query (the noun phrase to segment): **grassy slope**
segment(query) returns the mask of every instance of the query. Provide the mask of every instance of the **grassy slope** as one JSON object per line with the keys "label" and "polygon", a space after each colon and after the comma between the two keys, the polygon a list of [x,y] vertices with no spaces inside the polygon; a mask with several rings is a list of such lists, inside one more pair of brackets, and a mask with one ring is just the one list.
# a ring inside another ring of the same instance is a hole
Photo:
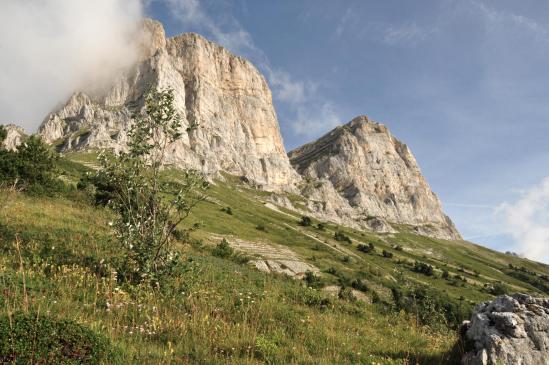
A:
{"label": "grassy slope", "polygon": [[[110,336],[123,351],[128,363],[312,363],[406,363],[407,359],[415,359],[422,363],[446,363],[446,355],[455,341],[454,333],[417,326],[414,320],[403,314],[383,314],[377,306],[331,299],[329,303],[322,302],[323,294],[282,276],[263,274],[248,266],[212,257],[208,245],[180,245],[189,261],[186,268],[163,292],[142,288],[120,288],[114,279],[110,266],[100,260],[120,255],[108,232],[109,211],[66,199],[38,198],[15,195],[10,204],[0,215],[0,281],[5,293],[0,299],[3,313],[23,308],[23,270],[31,309],[74,319]],[[298,214],[287,211],[281,213],[268,208],[263,202],[269,194],[248,189],[229,177],[226,182],[215,184],[211,190],[211,199],[199,206],[186,224],[202,223],[202,228],[193,235],[197,238],[212,244],[211,234],[269,243],[285,245],[323,271],[322,276],[326,284],[337,283],[338,278],[325,272],[331,267],[351,278],[361,278],[389,302],[389,286],[400,281],[423,283],[444,291],[454,298],[462,296],[471,303],[490,298],[482,288],[484,283],[502,281],[512,285],[515,290],[539,293],[535,288],[506,274],[509,263],[545,275],[549,274],[547,266],[498,253],[467,242],[450,242],[418,236],[405,231],[395,235],[381,235],[344,229],[353,240],[352,246],[332,240],[334,231],[341,228],[330,224],[325,231],[297,226]],[[76,181],[87,167],[65,160],[61,163],[67,181]],[[430,277],[410,271],[409,263],[417,260],[433,265],[438,275]],[[468,283],[463,286],[453,286],[439,276],[442,269],[467,277]],[[359,242],[376,244],[376,254],[364,254],[355,249]],[[24,269],[20,269],[15,240],[15,234],[20,235]],[[86,155],[73,155],[73,160],[92,166],[93,158]],[[383,248],[394,253],[393,259],[384,258],[379,254]],[[233,216],[220,210],[227,206],[232,208]],[[395,244],[404,246],[403,252],[392,249]],[[257,225],[266,226],[266,232],[256,230]],[[177,172],[171,171],[169,177],[177,179]]]}

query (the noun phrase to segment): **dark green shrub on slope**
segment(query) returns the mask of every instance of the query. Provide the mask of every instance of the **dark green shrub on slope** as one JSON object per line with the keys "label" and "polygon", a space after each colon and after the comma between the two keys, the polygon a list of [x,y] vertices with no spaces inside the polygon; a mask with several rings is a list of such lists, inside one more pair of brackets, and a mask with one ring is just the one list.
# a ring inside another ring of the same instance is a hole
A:
{"label": "dark green shrub on slope", "polygon": [[56,178],[55,167],[55,157],[50,151],[47,145],[37,136],[31,136],[15,151],[10,151],[0,148],[0,184],[8,186],[13,186],[18,189],[37,194],[49,194],[61,190],[63,186],[62,182]]}
{"label": "dark green shrub on slope", "polygon": [[215,256],[223,258],[227,258],[233,255],[234,253],[234,249],[229,245],[228,241],[224,238],[223,239],[214,249],[212,253]]}
{"label": "dark green shrub on slope", "polygon": [[85,327],[69,320],[62,320],[58,321],[52,318],[30,314],[19,313],[9,318],[5,316],[0,317],[0,363],[29,364],[108,364],[120,363],[119,354],[115,351],[106,337],[97,334]]}

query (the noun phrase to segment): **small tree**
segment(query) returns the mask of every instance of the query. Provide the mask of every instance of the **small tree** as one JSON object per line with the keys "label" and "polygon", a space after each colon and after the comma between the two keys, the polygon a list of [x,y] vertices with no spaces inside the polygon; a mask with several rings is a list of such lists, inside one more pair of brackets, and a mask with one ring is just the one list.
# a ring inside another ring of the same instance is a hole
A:
{"label": "small tree", "polygon": [[228,242],[224,237],[221,242],[217,245],[216,246],[212,252],[213,255],[222,258],[227,258],[233,255],[234,254],[234,250],[229,244]]}
{"label": "small tree", "polygon": [[173,90],[160,91],[152,90],[146,96],[144,113],[135,117],[129,135],[128,152],[123,152],[116,155],[106,152],[102,153],[99,158],[101,168],[97,175],[99,181],[108,182],[110,192],[108,205],[119,215],[113,225],[117,237],[128,252],[125,264],[121,269],[122,278],[135,282],[148,281],[156,284],[162,276],[169,273],[177,261],[178,254],[171,249],[173,233],[177,226],[188,217],[192,209],[201,201],[205,199],[205,194],[208,184],[199,173],[191,170],[184,171],[181,179],[176,183],[160,178],[168,147],[180,137],[181,121],[173,105]]}
{"label": "small tree", "polygon": [[43,142],[39,136],[34,135],[30,137],[14,151],[8,151],[2,147],[2,142],[5,138],[6,133],[4,127],[0,131],[0,183],[4,185],[13,187],[19,190],[36,193],[52,193],[59,189],[61,183],[56,179],[55,162],[56,158],[47,145]]}

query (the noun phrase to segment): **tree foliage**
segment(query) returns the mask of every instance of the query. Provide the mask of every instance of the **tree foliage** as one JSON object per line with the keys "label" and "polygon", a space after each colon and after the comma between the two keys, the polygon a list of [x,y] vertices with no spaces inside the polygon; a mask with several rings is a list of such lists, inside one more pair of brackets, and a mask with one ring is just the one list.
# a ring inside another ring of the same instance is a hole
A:
{"label": "tree foliage", "polygon": [[146,96],[144,112],[136,117],[129,133],[128,151],[117,154],[106,152],[102,153],[99,158],[101,168],[93,180],[100,182],[101,196],[117,214],[117,218],[112,224],[117,237],[128,253],[126,262],[119,274],[124,279],[134,282],[147,281],[158,284],[162,276],[169,274],[178,261],[178,254],[171,249],[174,229],[188,217],[194,207],[204,199],[208,184],[198,172],[191,170],[183,171],[180,179],[173,181],[162,177],[163,167],[166,161],[166,154],[171,145],[180,137],[181,120],[173,105],[174,94],[172,90],[157,91],[152,89]]}
{"label": "tree foliage", "polygon": [[[30,137],[14,151],[10,151],[0,147],[0,184],[6,187],[12,187],[19,190],[40,194],[44,194],[52,193],[60,189],[62,183],[57,179],[55,165],[56,158],[47,145],[42,141],[40,137],[35,135]],[[6,135],[5,128],[0,128],[0,142],[5,139]]]}

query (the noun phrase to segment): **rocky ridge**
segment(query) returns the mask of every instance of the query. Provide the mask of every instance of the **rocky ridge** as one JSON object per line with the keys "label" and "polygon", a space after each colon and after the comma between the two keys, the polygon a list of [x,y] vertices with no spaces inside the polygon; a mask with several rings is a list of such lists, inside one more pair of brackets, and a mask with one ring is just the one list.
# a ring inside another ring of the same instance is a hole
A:
{"label": "rocky ridge", "polygon": [[25,132],[22,128],[17,126],[13,124],[9,124],[4,127],[7,133],[5,140],[2,142],[2,147],[8,150],[15,150],[23,141],[26,136]]}
{"label": "rocky ridge", "polygon": [[[60,151],[102,148],[124,149],[127,141],[127,133],[133,114],[142,110],[145,92],[151,87],[162,89],[173,88],[175,95],[175,106],[183,121],[183,136],[173,146],[167,157],[167,163],[175,166],[196,169],[209,175],[224,171],[232,174],[245,176],[256,185],[269,190],[291,188],[300,178],[289,164],[281,137],[270,90],[265,79],[250,62],[232,54],[222,47],[196,34],[188,33],[171,38],[166,37],[161,23],[146,19],[143,23],[144,35],[138,64],[116,80],[107,90],[91,93],[80,92],[73,95],[63,107],[49,115],[41,125],[39,132],[46,142],[55,144]],[[186,130],[191,125],[199,125],[196,129]]]}
{"label": "rocky ridge", "polygon": [[497,364],[508,365],[549,365],[549,298],[536,298],[523,294],[515,294],[511,296],[506,295],[498,297],[493,301],[480,304],[475,308],[471,321],[464,322],[462,331],[465,342],[469,345],[469,351],[462,357],[462,365],[493,365]]}
{"label": "rocky ridge", "polygon": [[[167,163],[176,167],[193,168],[211,176],[224,172],[243,177],[254,186],[271,191],[300,193],[307,198],[305,210],[294,206],[282,195],[276,196],[273,202],[318,218],[353,227],[370,229],[379,232],[396,232],[390,223],[409,224],[420,234],[447,239],[460,239],[459,234],[442,210],[439,200],[422,177],[414,157],[406,146],[394,138],[383,125],[371,122],[365,117],[358,117],[345,126],[339,127],[325,136],[286,155],[269,88],[265,79],[251,63],[196,34],[188,33],[167,39],[161,23],[151,20],[144,20],[140,61],[134,67],[118,77],[107,90],[75,93],[64,106],[47,116],[39,130],[40,135],[60,151],[110,148],[123,151],[126,147],[128,130],[134,113],[142,111],[145,93],[150,87],[174,89],[175,105],[183,120],[182,137],[172,147],[167,156]],[[192,124],[200,127],[187,130]]]}
{"label": "rocky ridge", "polygon": [[[444,213],[439,199],[432,191],[422,174],[414,157],[408,147],[393,136],[384,125],[372,121],[365,116],[359,116],[347,124],[336,128],[317,140],[291,151],[288,155],[293,166],[304,178],[306,182],[304,192],[311,197],[310,208],[322,214],[350,216],[375,230],[382,231],[391,230],[385,221],[412,225],[418,233],[450,239],[460,239],[459,234],[451,221]],[[323,203],[315,205],[315,201]]]}

